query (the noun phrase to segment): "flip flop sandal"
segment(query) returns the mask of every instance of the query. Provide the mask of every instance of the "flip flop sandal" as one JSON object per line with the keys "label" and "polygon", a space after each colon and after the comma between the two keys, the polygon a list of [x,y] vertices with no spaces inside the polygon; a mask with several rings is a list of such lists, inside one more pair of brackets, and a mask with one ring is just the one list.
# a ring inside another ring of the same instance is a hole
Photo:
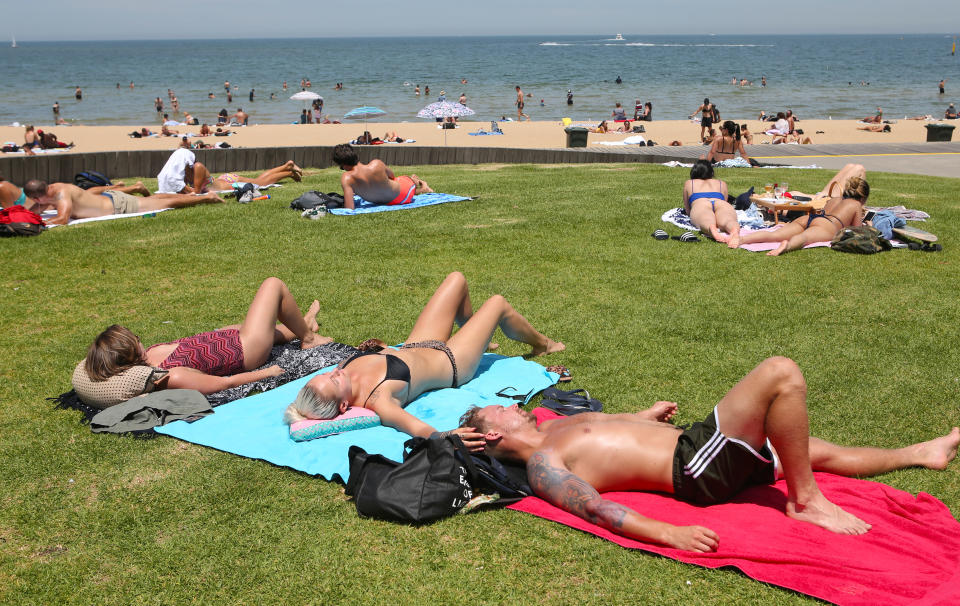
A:
{"label": "flip flop sandal", "polygon": [[652,237],[658,240],[664,240],[669,239],[669,234],[665,231],[661,229],[657,229],[652,233]]}
{"label": "flip flop sandal", "polygon": [[539,405],[563,415],[569,416],[584,412],[602,412],[603,404],[598,400],[591,398],[589,392],[583,389],[578,389],[567,391],[561,390],[554,387],[549,387],[542,392],[542,399]]}
{"label": "flip flop sandal", "polygon": [[672,238],[681,242],[700,242],[700,239],[692,232],[688,231],[679,236],[673,236]]}
{"label": "flip flop sandal", "polygon": [[559,383],[563,383],[572,381],[572,376],[568,368],[562,365],[553,365],[546,368],[548,372],[554,373],[559,375],[557,382]]}

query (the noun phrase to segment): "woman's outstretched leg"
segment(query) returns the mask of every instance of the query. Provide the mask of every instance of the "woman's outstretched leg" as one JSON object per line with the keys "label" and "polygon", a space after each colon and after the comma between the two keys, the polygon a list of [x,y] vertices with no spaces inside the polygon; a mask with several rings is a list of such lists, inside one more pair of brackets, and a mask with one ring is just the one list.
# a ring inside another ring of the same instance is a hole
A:
{"label": "woman's outstretched leg", "polygon": [[498,325],[510,339],[532,345],[531,357],[562,351],[566,346],[561,342],[552,340],[540,333],[500,295],[495,295],[486,301],[448,342],[450,348],[457,362],[460,384],[469,381],[475,373],[482,355]]}
{"label": "woman's outstretched leg", "polygon": [[[301,314],[292,295],[286,285],[279,278],[271,277],[262,283],[249,308],[245,319],[240,328],[240,338],[244,353],[244,366],[246,370],[257,368],[265,362],[274,343],[277,329],[285,336],[289,334],[300,339],[302,348],[306,349],[327,343],[333,340],[318,334],[310,326],[315,324],[315,316],[320,304],[316,301],[311,306],[307,316]],[[285,333],[277,325],[278,320],[290,333]]]}
{"label": "woman's outstretched leg", "polygon": [[407,339],[407,343],[429,340],[447,341],[450,337],[454,323],[462,327],[473,315],[467,282],[463,274],[459,272],[452,272],[447,276],[431,297],[427,304],[421,312]]}
{"label": "woman's outstretched leg", "polygon": [[787,240],[803,231],[803,226],[792,222],[785,224],[781,224],[781,228],[774,230],[763,230],[740,235],[740,243],[743,244],[767,242],[777,242]]}

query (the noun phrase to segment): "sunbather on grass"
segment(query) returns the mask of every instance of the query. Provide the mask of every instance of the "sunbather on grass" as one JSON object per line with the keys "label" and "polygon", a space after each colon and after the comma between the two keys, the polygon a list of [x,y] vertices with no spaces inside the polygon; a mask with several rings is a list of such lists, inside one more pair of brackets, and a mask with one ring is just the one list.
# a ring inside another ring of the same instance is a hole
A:
{"label": "sunbather on grass", "polygon": [[[382,423],[413,436],[428,436],[436,430],[404,410],[405,406],[424,392],[447,387],[456,387],[472,379],[498,325],[509,338],[532,346],[531,355],[540,355],[562,351],[566,346],[541,334],[500,295],[494,295],[474,312],[471,304],[467,282],[462,273],[455,272],[448,275],[421,312],[403,347],[386,353],[365,351],[345,361],[334,371],[316,376],[307,383],[283,416],[288,423],[306,419],[330,419],[355,406],[370,409],[380,416]],[[455,430],[470,448],[483,448],[482,437],[470,428]],[[455,322],[461,328],[451,336]]]}
{"label": "sunbather on grass", "polygon": [[[822,191],[817,193],[814,197],[831,197],[822,210],[797,219],[774,231],[759,231],[742,236],[740,242],[744,244],[762,242],[780,242],[779,246],[766,254],[774,256],[799,249],[810,243],[830,240],[841,230],[848,227],[861,225],[865,214],[864,206],[871,190],[865,179],[865,168],[858,164],[848,164],[832,179]],[[839,190],[839,197],[833,196],[835,190]]]}
{"label": "sunbather on grass", "polygon": [[602,492],[631,490],[669,493],[684,501],[704,505],[725,502],[749,486],[773,483],[779,476],[786,480],[787,494],[784,511],[787,516],[839,534],[860,535],[870,531],[871,525],[827,500],[818,486],[813,470],[848,476],[868,476],[912,466],[943,470],[956,457],[960,436],[957,426],[941,437],[896,449],[840,446],[809,436],[806,381],[797,365],[786,357],[766,359],[728,391],[705,420],[683,431],[667,422],[677,413],[677,403],[661,401],[635,414],[582,413],[575,416],[546,421],[538,427],[533,414],[513,406],[492,405],[467,411],[460,423],[484,434],[486,452],[494,457],[525,463],[529,482],[536,495],[566,511],[620,535],[690,551],[715,552],[722,538],[714,530],[697,525],[677,526],[648,517],[602,496]]}
{"label": "sunbather on grass", "polygon": [[722,181],[715,178],[712,164],[708,160],[700,159],[695,162],[690,172],[690,179],[685,182],[682,191],[684,209],[690,217],[692,223],[705,234],[720,242],[727,242],[729,246],[736,248],[740,242],[739,226],[734,207],[727,202],[727,185]]}
{"label": "sunbather on grass", "polygon": [[[333,153],[333,162],[344,171],[341,176],[341,185],[344,197],[344,208],[354,209],[354,193],[370,203],[382,205],[399,205],[411,203],[415,195],[434,192],[426,182],[414,174],[397,176],[385,163],[377,158],[368,163],[360,163],[356,151],[348,143],[335,146]],[[369,131],[365,131],[365,136],[369,136]]]}
{"label": "sunbather on grass", "polygon": [[225,173],[214,179],[207,168],[202,163],[197,161],[194,153],[182,146],[173,152],[158,175],[158,191],[163,194],[184,193],[201,193],[215,191],[231,190],[233,183],[240,181],[262,186],[274,184],[286,178],[291,178],[295,181],[301,181],[302,169],[290,160],[279,166],[268,170],[253,178],[241,177],[233,173]]}
{"label": "sunbather on grass", "polygon": [[133,366],[148,365],[170,370],[164,386],[170,388],[192,389],[208,394],[284,373],[278,365],[257,371],[252,370],[266,363],[272,347],[299,338],[304,349],[330,343],[332,339],[319,335],[316,319],[320,303],[315,300],[305,314],[301,314],[287,285],[273,276],[262,283],[250,305],[243,323],[145,348],[138,337],[125,327],[113,324],[99,335],[88,350],[85,367],[90,378],[95,381],[107,379]]}

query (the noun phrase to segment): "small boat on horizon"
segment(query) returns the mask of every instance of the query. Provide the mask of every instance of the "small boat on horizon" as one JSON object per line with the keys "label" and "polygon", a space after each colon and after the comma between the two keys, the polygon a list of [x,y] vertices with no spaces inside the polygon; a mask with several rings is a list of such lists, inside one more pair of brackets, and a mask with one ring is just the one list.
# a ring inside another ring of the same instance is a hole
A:
{"label": "small boat on horizon", "polygon": [[625,40],[622,35],[623,34],[617,33],[615,39],[613,39],[619,41],[623,41]]}
{"label": "small boat on horizon", "polygon": [[15,36],[12,36],[12,42],[11,47],[13,48],[17,48],[16,39],[15,41]]}

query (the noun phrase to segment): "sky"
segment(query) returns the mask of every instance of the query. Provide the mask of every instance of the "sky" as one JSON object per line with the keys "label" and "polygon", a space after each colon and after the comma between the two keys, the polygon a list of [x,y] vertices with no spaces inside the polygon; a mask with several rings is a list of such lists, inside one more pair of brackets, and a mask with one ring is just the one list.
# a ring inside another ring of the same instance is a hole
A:
{"label": "sky", "polygon": [[42,40],[91,40],[398,36],[473,35],[623,35],[784,33],[795,34],[824,33],[866,34],[953,33],[960,30],[960,19],[943,17],[958,14],[955,0],[917,0],[906,5],[900,0],[799,0],[794,2],[743,0],[684,2],[661,0],[636,1],[622,0],[489,0],[453,3],[433,0],[356,0],[349,2],[295,0],[164,0],[155,3],[144,0],[0,0],[0,38],[15,36],[19,41]]}

